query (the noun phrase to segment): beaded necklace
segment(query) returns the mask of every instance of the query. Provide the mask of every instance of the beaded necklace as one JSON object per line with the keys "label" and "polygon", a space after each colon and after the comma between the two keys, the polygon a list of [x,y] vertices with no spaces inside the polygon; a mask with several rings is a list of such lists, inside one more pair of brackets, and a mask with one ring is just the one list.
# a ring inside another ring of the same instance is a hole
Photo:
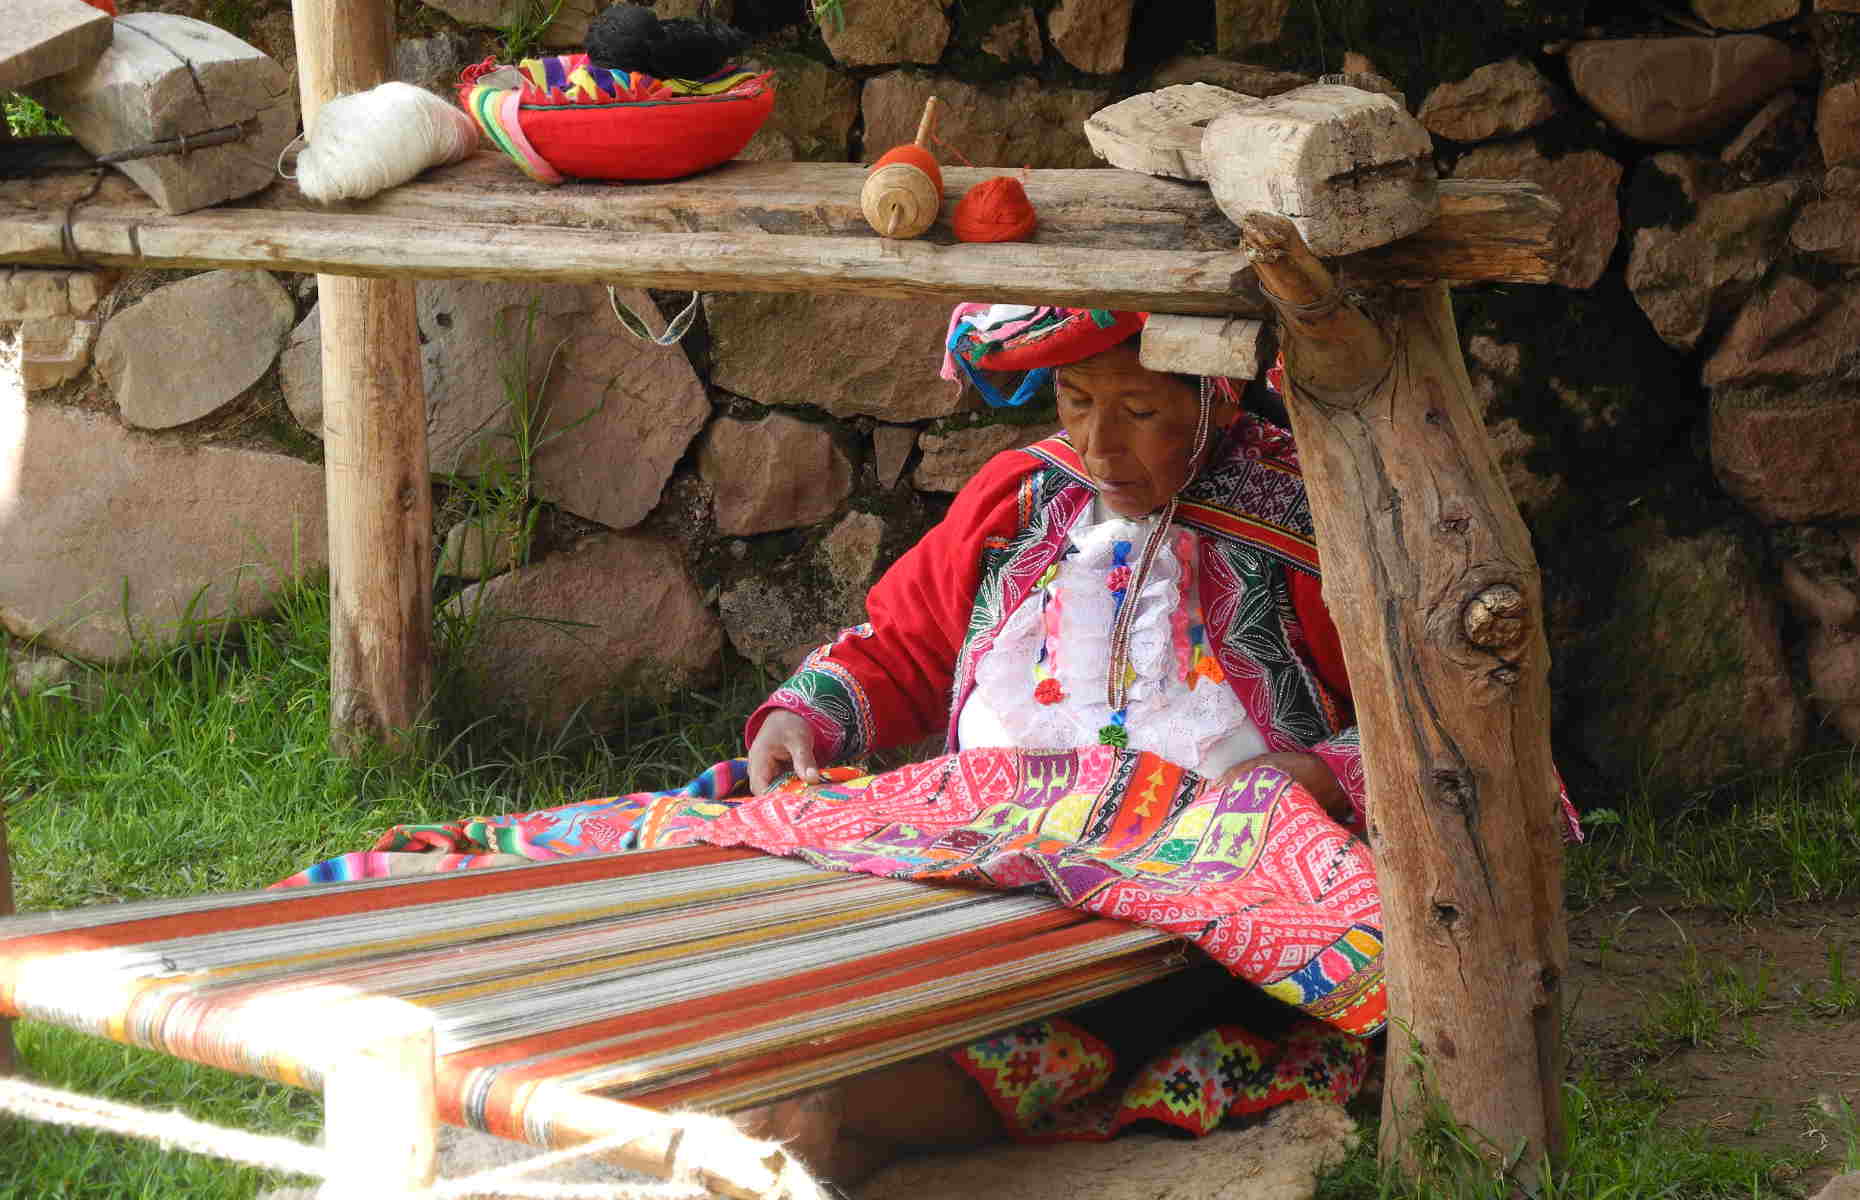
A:
{"label": "beaded necklace", "polygon": [[[1098,742],[1122,748],[1128,745],[1129,689],[1135,678],[1130,646],[1136,610],[1135,594],[1139,596],[1172,524],[1180,491],[1193,481],[1208,441],[1214,388],[1210,377],[1201,377],[1197,425],[1186,478],[1162,508],[1159,519],[1145,539],[1133,570],[1129,560],[1133,544],[1121,540],[1113,544],[1113,565],[1107,574],[1106,586],[1113,598],[1113,615],[1106,685],[1106,701],[1110,711],[1109,721],[1098,731]],[[1050,705],[1064,697],[1056,677],[1056,663],[1048,652],[1051,629],[1048,625],[1035,667],[1035,700]],[[1046,584],[1057,569],[1055,565],[1041,581]],[[1048,621],[1043,608],[1042,622]]]}

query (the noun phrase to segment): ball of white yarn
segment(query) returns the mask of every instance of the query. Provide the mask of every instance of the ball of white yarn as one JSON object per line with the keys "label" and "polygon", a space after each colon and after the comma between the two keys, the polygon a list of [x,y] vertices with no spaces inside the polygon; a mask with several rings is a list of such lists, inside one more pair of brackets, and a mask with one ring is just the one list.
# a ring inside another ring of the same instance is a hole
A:
{"label": "ball of white yarn", "polygon": [[428,167],[464,159],[478,144],[478,130],[471,118],[455,106],[429,92],[405,83],[387,82],[372,89],[330,100],[319,110],[307,134],[307,144],[296,164],[298,186],[305,195],[320,203],[364,199],[411,179]]}

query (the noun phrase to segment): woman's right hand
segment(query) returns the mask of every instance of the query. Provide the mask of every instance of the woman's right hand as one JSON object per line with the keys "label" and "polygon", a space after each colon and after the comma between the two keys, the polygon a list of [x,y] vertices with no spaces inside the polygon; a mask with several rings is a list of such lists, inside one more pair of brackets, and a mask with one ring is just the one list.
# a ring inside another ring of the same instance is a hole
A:
{"label": "woman's right hand", "polygon": [[812,728],[803,717],[787,709],[774,709],[763,721],[748,752],[749,778],[752,795],[765,793],[776,778],[790,770],[805,782],[812,783],[819,781],[820,773],[814,760],[814,738]]}

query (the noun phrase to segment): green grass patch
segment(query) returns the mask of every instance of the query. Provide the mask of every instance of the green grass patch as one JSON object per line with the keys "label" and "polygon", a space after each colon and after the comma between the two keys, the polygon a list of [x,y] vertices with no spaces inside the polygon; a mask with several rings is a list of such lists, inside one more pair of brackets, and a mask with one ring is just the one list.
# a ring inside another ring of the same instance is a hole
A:
{"label": "green grass patch", "polygon": [[[1658,1123],[1668,1098],[1655,1090],[1624,1087],[1588,1079],[1566,1083],[1564,1095],[1569,1144],[1565,1161],[1543,1186],[1539,1200],[1652,1200],[1665,1197],[1693,1200],[1762,1200],[1800,1196],[1792,1183],[1800,1171],[1796,1160],[1711,1143],[1703,1129],[1673,1130]],[[1424,1170],[1417,1181],[1382,1170],[1376,1160],[1376,1120],[1373,1114],[1363,1117],[1363,1138],[1356,1151],[1319,1180],[1316,1200],[1506,1200],[1518,1194],[1519,1171],[1494,1169],[1493,1162],[1507,1158],[1443,1116],[1430,1117],[1416,1136],[1415,1157]]]}
{"label": "green grass patch", "polygon": [[[455,716],[430,730],[431,756],[410,759],[383,752],[350,761],[329,752],[328,596],[320,586],[287,593],[273,618],[204,629],[199,640],[128,666],[84,670],[73,680],[27,698],[0,691],[0,801],[7,809],[21,911],[262,887],[323,857],[368,846],[387,825],[547,807],[573,800],[680,784],[711,763],[738,751],[742,715],[767,692],[768,680],[743,668],[720,691],[674,706],[651,704],[628,709],[618,730],[603,738],[582,732],[543,739],[495,719]],[[26,1072],[43,1083],[258,1131],[310,1137],[320,1123],[320,1101],[313,1095],[39,1025],[16,1026]],[[125,1197],[249,1200],[259,1186],[275,1186],[260,1173],[107,1135],[73,1133],[0,1118],[1,1200]],[[460,695],[467,676],[441,667],[443,713],[487,712],[491,697]]]}
{"label": "green grass patch", "polygon": [[1567,857],[1567,888],[1572,906],[1585,908],[1623,893],[1654,892],[1673,895],[1684,905],[1724,909],[1740,916],[1772,912],[1781,904],[1836,900],[1849,896],[1860,883],[1860,780],[1842,753],[1835,761],[1809,762],[1793,770],[1747,782],[1730,799],[1705,798],[1676,806],[1658,804],[1645,796],[1631,797],[1618,809],[1588,814],[1589,845],[1573,847]]}
{"label": "green grass patch", "polygon": [[10,134],[15,137],[55,136],[69,134],[69,129],[63,119],[47,111],[37,102],[23,95],[0,92],[0,105],[4,110],[4,118]]}

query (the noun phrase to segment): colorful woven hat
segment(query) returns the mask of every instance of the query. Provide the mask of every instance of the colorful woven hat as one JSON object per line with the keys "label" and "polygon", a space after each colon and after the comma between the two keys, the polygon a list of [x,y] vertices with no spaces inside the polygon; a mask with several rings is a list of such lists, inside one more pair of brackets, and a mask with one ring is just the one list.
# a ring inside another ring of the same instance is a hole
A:
{"label": "colorful woven hat", "polygon": [[565,177],[622,180],[664,180],[690,175],[730,159],[740,152],[771,113],[774,97],[771,74],[729,67],[703,80],[664,79],[591,65],[585,53],[526,59],[512,68],[488,59],[465,70],[461,76],[460,103],[488,137],[530,177],[544,183],[560,183]]}
{"label": "colorful woven hat", "polygon": [[[1052,368],[1084,360],[1125,340],[1143,329],[1148,313],[1100,309],[969,303],[958,305],[952,314],[941,377],[956,381],[960,369],[993,407],[1021,406],[1034,396],[1051,376]],[[982,371],[1028,371],[1012,395],[1004,397],[980,374]]]}

